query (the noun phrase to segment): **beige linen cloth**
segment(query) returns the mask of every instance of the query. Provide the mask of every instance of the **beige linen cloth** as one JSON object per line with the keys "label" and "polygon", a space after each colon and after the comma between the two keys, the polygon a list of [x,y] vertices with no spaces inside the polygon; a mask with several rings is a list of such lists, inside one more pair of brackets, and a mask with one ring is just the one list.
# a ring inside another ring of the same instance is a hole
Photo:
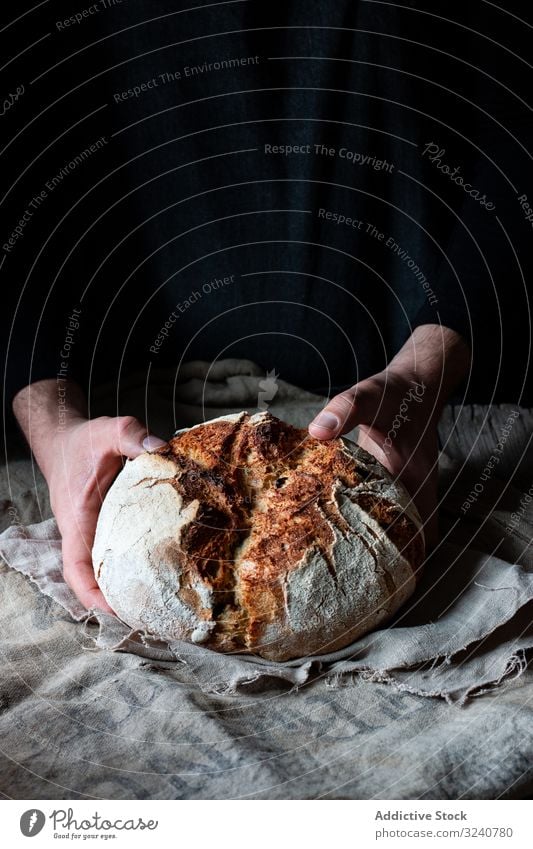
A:
{"label": "beige linen cloth", "polygon": [[[501,439],[501,430],[514,408],[503,408],[447,408],[439,429],[443,448],[440,460],[441,511],[441,543],[426,563],[424,576],[414,596],[398,613],[393,622],[333,654],[276,663],[245,655],[223,655],[183,642],[164,643],[131,628],[116,617],[96,612],[88,615],[63,581],[59,532],[53,518],[27,525],[18,520],[0,535],[0,552],[8,565],[29,578],[46,595],[63,607],[99,650],[133,653],[171,670],[178,683],[185,669],[205,694],[267,693],[276,681],[296,689],[321,677],[332,687],[347,685],[358,679],[389,684],[400,690],[422,696],[438,696],[462,706],[470,696],[489,692],[506,679],[520,675],[526,664],[526,649],[533,647],[533,556],[530,545],[533,534],[533,499],[527,499],[528,480],[533,484],[530,443],[533,417],[530,410],[518,410],[495,471],[487,475],[486,464]],[[293,424],[304,428],[325,400],[270,376],[248,360],[225,360],[213,365],[192,361],[181,368],[179,383],[167,372],[153,373],[149,393],[133,378],[123,387],[120,410],[115,405],[111,387],[105,387],[91,399],[92,414],[132,412],[147,422],[151,431],[166,438],[176,429],[245,408],[251,413],[263,408]],[[512,533],[506,530],[512,513],[521,518]],[[460,508],[471,491],[477,493],[466,513]]]}

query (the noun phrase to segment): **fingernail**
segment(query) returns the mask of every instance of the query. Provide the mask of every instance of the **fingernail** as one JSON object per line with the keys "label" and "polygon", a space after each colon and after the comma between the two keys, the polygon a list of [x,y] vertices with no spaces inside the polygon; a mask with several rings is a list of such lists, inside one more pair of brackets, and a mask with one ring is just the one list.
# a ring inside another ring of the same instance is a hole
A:
{"label": "fingernail", "polygon": [[339,426],[340,422],[336,415],[330,412],[322,411],[312,422],[310,427],[315,428],[319,428],[329,430],[336,430]]}
{"label": "fingernail", "polygon": [[151,451],[165,445],[165,441],[153,435],[148,435],[150,436],[145,437],[142,444],[143,448],[147,451]]}

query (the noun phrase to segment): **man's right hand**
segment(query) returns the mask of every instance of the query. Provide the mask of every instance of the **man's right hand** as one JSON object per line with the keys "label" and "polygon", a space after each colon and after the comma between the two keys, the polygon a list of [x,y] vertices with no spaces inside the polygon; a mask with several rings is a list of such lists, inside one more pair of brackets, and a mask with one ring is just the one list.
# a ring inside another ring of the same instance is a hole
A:
{"label": "man's right hand", "polygon": [[[78,402],[58,429],[57,422],[57,394],[56,381],[41,381],[22,390],[15,398],[13,408],[48,484],[51,504],[62,538],[63,571],[65,580],[85,607],[111,611],[98,586],[94,574],[91,554],[99,511],[106,493],[123,464],[123,458],[134,458],[146,450],[151,450],[163,444],[163,440],[148,435],[146,427],[134,417],[101,417],[88,420],[83,413],[83,404]],[[50,392],[55,393],[55,422],[50,421],[50,414],[54,408],[50,398]],[[35,405],[38,395],[42,401],[46,393],[46,403],[40,407]],[[73,399],[80,400],[79,388],[71,392]]]}

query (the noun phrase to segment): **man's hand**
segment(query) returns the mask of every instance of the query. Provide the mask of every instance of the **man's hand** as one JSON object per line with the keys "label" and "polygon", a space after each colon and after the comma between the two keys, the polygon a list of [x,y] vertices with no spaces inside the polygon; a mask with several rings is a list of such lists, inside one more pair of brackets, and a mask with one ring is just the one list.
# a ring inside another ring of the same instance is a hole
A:
{"label": "man's hand", "polygon": [[164,443],[156,437],[148,436],[146,427],[134,417],[100,417],[88,421],[85,414],[85,403],[79,387],[72,383],[67,394],[68,413],[58,426],[56,381],[46,380],[28,386],[16,395],[13,406],[16,415],[49,486],[51,504],[62,538],[63,569],[65,580],[85,607],[111,611],[98,586],[93,571],[91,553],[99,511],[105,494],[122,466],[124,457],[133,458]]}
{"label": "man's hand", "polygon": [[342,435],[359,425],[358,443],[373,455],[396,477],[405,485],[420,513],[424,526],[427,550],[434,546],[438,538],[437,500],[438,454],[437,426],[444,404],[455,387],[467,372],[470,361],[469,349],[458,333],[438,325],[425,325],[416,328],[408,341],[384,371],[360,382],[348,390],[333,398],[309,426],[310,435],[319,439],[329,439]]}

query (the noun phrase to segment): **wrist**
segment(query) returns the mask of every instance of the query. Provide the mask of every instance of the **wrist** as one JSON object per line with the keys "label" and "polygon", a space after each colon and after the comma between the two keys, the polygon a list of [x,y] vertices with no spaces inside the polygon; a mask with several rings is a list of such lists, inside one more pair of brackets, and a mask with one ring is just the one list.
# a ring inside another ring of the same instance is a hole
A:
{"label": "wrist", "polygon": [[85,397],[79,385],[70,380],[60,381],[49,379],[30,384],[19,391],[13,400],[13,412],[36,460],[45,478],[49,481],[54,465],[54,460],[58,455],[61,443],[72,429],[87,420],[87,409]]}
{"label": "wrist", "polygon": [[401,375],[404,379],[423,385],[426,402],[424,406],[427,414],[429,402],[431,406],[430,413],[431,418],[438,419],[444,406],[455,389],[468,373],[471,359],[469,348],[460,335],[451,329],[438,325],[423,325],[414,329],[409,339],[387,367],[387,371],[394,375]]}

